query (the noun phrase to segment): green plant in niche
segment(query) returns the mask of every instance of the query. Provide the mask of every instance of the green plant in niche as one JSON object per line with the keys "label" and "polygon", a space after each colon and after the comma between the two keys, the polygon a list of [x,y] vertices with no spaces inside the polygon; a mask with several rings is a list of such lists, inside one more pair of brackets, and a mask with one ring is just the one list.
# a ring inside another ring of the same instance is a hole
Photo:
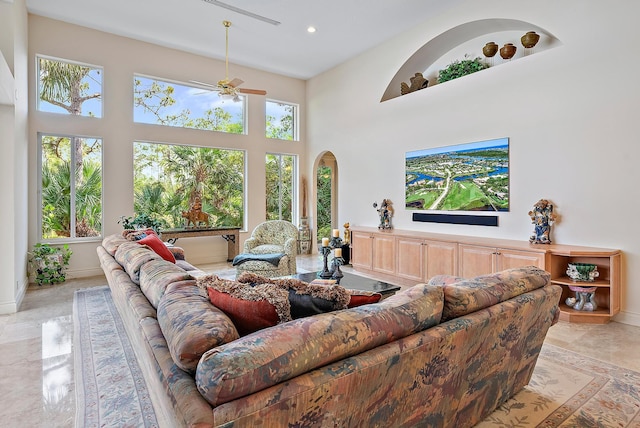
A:
{"label": "green plant in niche", "polygon": [[160,234],[161,225],[161,221],[158,220],[148,215],[149,214],[138,214],[134,217],[128,217],[122,216],[118,222],[118,223],[122,225],[125,230],[132,229],[136,229],[151,228],[158,234]]}
{"label": "green plant in niche", "polygon": [[55,247],[49,244],[43,243],[36,243],[29,255],[29,262],[35,275],[35,281],[38,285],[60,283],[66,281],[66,270],[68,266],[72,252],[66,244],[61,247]]}
{"label": "green plant in niche", "polygon": [[441,83],[460,77],[471,74],[484,69],[489,68],[488,64],[482,61],[480,57],[472,59],[466,56],[464,60],[457,60],[448,65],[445,69],[439,71],[438,82]]}

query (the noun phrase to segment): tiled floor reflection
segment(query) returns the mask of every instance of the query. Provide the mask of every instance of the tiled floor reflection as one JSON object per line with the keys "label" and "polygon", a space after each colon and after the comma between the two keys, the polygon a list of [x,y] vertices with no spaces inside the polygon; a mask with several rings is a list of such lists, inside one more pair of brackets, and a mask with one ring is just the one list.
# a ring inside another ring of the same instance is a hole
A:
{"label": "tiled floor reflection", "polygon": [[[0,394],[2,400],[0,407],[0,427],[73,427],[75,416],[75,399],[73,361],[73,331],[72,308],[74,290],[107,284],[104,276],[86,279],[72,280],[57,286],[30,287],[18,314],[0,315]],[[547,336],[547,342],[598,359],[639,371],[640,328],[613,322],[606,325],[581,325],[561,322],[551,328]],[[319,255],[298,257],[298,267],[308,271],[317,270],[322,266]],[[198,266],[207,272],[222,271],[233,274],[232,266],[227,263]],[[345,266],[343,271],[352,271],[349,266]]]}

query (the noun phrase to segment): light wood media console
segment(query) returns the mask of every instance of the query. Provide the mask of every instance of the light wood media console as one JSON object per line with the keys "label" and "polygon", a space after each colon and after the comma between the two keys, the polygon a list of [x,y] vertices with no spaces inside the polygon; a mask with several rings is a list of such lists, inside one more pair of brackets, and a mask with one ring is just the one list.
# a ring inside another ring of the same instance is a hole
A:
{"label": "light wood media console", "polygon": [[[533,244],[523,241],[449,235],[396,229],[388,231],[365,227],[352,227],[351,242],[351,262],[355,270],[374,275],[402,285],[413,285],[420,282],[425,282],[435,275],[444,274],[455,275],[467,278],[511,268],[533,265],[550,272],[552,283],[562,286],[563,291],[560,303],[561,319],[569,322],[605,324],[620,311],[621,250],[554,244]],[[597,287],[595,298],[598,307],[596,311],[576,310],[566,305],[565,300],[575,294],[568,286]],[[575,282],[565,274],[569,262],[593,263],[598,266],[599,277],[593,282]]]}

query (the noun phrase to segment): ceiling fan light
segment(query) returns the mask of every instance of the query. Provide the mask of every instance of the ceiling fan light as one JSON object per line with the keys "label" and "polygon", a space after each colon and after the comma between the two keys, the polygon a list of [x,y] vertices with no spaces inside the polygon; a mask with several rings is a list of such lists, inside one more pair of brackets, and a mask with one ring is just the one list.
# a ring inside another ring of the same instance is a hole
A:
{"label": "ceiling fan light", "polygon": [[232,100],[235,96],[234,94],[230,93],[226,93],[220,92],[219,95],[221,99],[226,100]]}

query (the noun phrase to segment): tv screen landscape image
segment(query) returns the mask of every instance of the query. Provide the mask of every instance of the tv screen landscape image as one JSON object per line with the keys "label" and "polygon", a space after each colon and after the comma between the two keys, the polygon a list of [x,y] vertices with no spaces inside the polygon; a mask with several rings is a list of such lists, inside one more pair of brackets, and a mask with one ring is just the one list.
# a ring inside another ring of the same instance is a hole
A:
{"label": "tv screen landscape image", "polygon": [[500,138],[485,141],[407,152],[405,158],[405,201],[407,209],[417,210],[464,211],[509,211],[509,138]]}

